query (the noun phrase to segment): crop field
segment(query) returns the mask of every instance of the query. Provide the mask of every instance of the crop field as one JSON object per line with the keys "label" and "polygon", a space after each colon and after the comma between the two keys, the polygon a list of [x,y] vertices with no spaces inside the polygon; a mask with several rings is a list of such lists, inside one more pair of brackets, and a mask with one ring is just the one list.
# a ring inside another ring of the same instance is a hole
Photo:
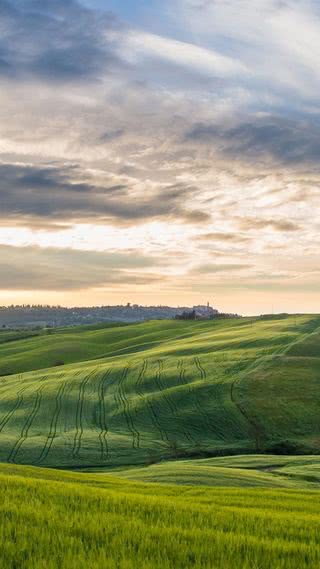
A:
{"label": "crop field", "polygon": [[124,481],[111,475],[71,473],[46,469],[9,465],[0,465],[1,510],[0,515],[1,549],[1,567],[24,569],[97,569],[102,567],[109,569],[183,569],[191,567],[197,569],[253,569],[318,569],[320,562],[320,506],[318,492],[283,489],[206,488],[187,486],[146,484]]}
{"label": "crop field", "polygon": [[255,319],[241,319],[206,322],[186,322],[164,321],[125,326],[58,330],[52,334],[0,341],[0,361],[5,374],[0,377],[0,462],[68,468],[102,467],[108,469],[124,466],[156,464],[160,461],[212,457],[221,455],[253,453],[296,454],[320,452],[319,376],[320,372],[320,317],[313,316]]}
{"label": "crop field", "polygon": [[172,461],[167,461],[147,466],[116,469],[115,473],[119,477],[141,482],[152,483],[178,484],[203,486],[238,487],[305,489],[318,489],[320,481],[320,456],[312,456],[264,455],[241,455],[229,457]]}
{"label": "crop field", "polygon": [[163,321],[121,326],[103,326],[36,332],[0,332],[0,528],[1,536],[0,565],[6,569],[190,569],[318,569],[320,565],[320,507],[319,494],[320,472],[320,316],[291,316],[204,322]]}

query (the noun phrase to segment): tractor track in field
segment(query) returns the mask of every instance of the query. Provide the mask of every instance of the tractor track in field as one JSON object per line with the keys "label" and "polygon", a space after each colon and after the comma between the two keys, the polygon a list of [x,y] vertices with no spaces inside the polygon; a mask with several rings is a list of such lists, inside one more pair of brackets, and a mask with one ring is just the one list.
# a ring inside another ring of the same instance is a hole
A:
{"label": "tractor track in field", "polygon": [[147,406],[149,411],[152,423],[157,431],[159,432],[161,440],[165,443],[169,443],[169,438],[166,432],[162,427],[159,421],[158,417],[150,400],[149,395],[144,393],[142,390],[142,385],[149,363],[146,358],[143,362],[139,375],[136,382],[136,391],[138,395],[144,402]]}
{"label": "tractor track in field", "polygon": [[319,332],[320,328],[319,327],[305,334],[300,337],[295,339],[285,346],[278,349],[273,350],[270,348],[261,356],[239,373],[231,383],[230,390],[230,398],[232,402],[245,419],[251,430],[253,438],[255,442],[255,449],[257,453],[261,452],[263,445],[263,440],[267,440],[268,438],[267,434],[263,428],[255,418],[248,412],[243,404],[237,399],[235,394],[236,388],[240,383],[243,377],[248,373],[256,371],[269,362],[273,357],[285,355],[294,346],[304,341],[309,337]]}
{"label": "tractor track in field", "polygon": [[[158,369],[156,375],[156,381],[159,391],[166,402],[172,414],[179,423],[181,420],[179,417],[179,411],[177,406],[175,403],[166,392],[166,387],[163,385],[162,378],[164,367],[163,361],[159,359],[157,363],[158,363]],[[189,444],[195,444],[195,441],[190,432],[185,429],[184,425],[181,426],[181,431],[183,435],[186,439]]]}
{"label": "tractor track in field", "polygon": [[[135,383],[135,390],[139,398],[145,403],[145,395],[142,390],[142,385],[147,371],[148,365],[148,361],[146,358],[143,362],[142,366]],[[141,434],[139,431],[139,447],[140,449],[141,441]],[[136,406],[135,412],[137,415],[137,408]]]}
{"label": "tractor track in field", "polygon": [[148,361],[146,358],[143,362],[142,367],[139,373],[138,377],[136,381],[135,388],[136,392],[140,398],[144,399],[145,395],[142,390],[142,384],[145,377],[148,366]]}
{"label": "tractor track in field", "polygon": [[[15,462],[17,455],[23,444],[26,440],[28,436],[29,431],[40,408],[41,403],[42,399],[42,393],[45,385],[41,385],[36,391],[36,396],[33,407],[26,420],[22,428],[19,439],[17,440],[10,453],[7,461],[13,463]],[[47,376],[45,376],[41,381],[45,380]]]}
{"label": "tractor track in field", "polygon": [[172,401],[166,392],[166,387],[163,385],[162,380],[162,376],[164,367],[163,362],[162,360],[158,360],[158,369],[156,373],[156,381],[158,388],[166,402],[172,414],[174,414],[178,413],[178,409],[174,401]]}
{"label": "tractor track in field", "polygon": [[81,443],[83,434],[83,421],[82,421],[84,401],[85,389],[89,381],[96,373],[98,368],[95,368],[84,378],[80,384],[77,404],[76,413],[76,429],[73,446],[72,455],[74,459],[80,459],[79,455],[81,447]]}
{"label": "tractor track in field", "polygon": [[[210,416],[206,410],[202,405],[201,401],[198,395],[195,390],[195,401],[196,407],[199,413],[203,418],[208,429],[211,432],[216,436],[217,436],[217,431],[213,424],[212,423]],[[195,356],[194,361],[194,363],[200,375],[201,380],[205,380],[207,378],[207,374],[201,363],[199,358]]]}
{"label": "tractor track in field", "polygon": [[[184,365],[184,361],[183,360],[179,360],[177,364],[177,368],[179,373],[179,381],[180,385],[183,385],[187,387],[189,393],[192,398],[192,400],[197,411],[201,413],[201,409],[198,409],[197,405],[196,404],[196,393],[194,389],[186,379],[186,369]],[[199,442],[190,432],[189,435],[191,437],[193,444],[198,445],[199,447]],[[198,430],[198,426],[196,425],[191,421],[189,423],[193,428],[196,432]]]}
{"label": "tractor track in field", "polygon": [[[65,380],[60,386],[55,399],[55,409],[51,421],[49,432],[44,446],[41,452],[39,459],[34,463],[39,464],[45,461],[51,449],[53,442],[56,437],[58,420],[61,412],[63,398],[65,394],[68,384]],[[63,377],[63,373],[61,377]]]}
{"label": "tractor track in field", "polygon": [[255,420],[250,415],[246,410],[244,406],[236,399],[235,394],[235,390],[237,383],[237,378],[231,384],[230,396],[232,402],[244,418],[245,418],[251,429],[253,437],[255,441],[256,452],[260,452],[261,448],[261,442],[263,435],[263,431]]}
{"label": "tractor track in field", "polygon": [[230,392],[230,397],[232,402],[245,419],[251,430],[255,443],[255,448],[256,452],[261,452],[263,445],[263,440],[267,440],[268,438],[267,434],[263,428],[255,418],[251,415],[237,398],[235,394],[236,388],[240,383],[243,377],[248,373],[258,371],[261,367],[269,362],[271,358],[284,355],[294,346],[299,344],[320,331],[320,327],[304,334],[300,338],[296,338],[285,346],[275,350],[270,349],[266,351],[266,353],[250,364],[243,370],[240,373],[231,383]]}
{"label": "tractor track in field", "polygon": [[17,398],[15,403],[11,410],[9,410],[3,418],[0,423],[0,433],[2,432],[6,425],[17,410],[19,409],[23,402],[23,393],[27,390],[29,386],[23,386],[17,393]]}
{"label": "tractor track in field", "polygon": [[198,415],[199,416],[203,418],[206,425],[210,427],[210,422],[209,417],[203,408],[201,404],[199,396],[196,389],[188,382],[185,379],[185,370],[184,368],[184,373],[181,368],[180,375],[180,380],[184,381],[185,384],[189,386],[189,391],[193,398],[194,405]]}
{"label": "tractor track in field", "polygon": [[100,429],[99,438],[100,445],[101,451],[101,460],[105,460],[109,459],[108,433],[109,431],[107,423],[106,413],[105,406],[105,382],[109,377],[112,370],[108,369],[106,373],[103,376],[99,383],[98,389],[99,403],[99,410],[98,421]]}
{"label": "tractor track in field", "polygon": [[130,366],[126,366],[123,370],[121,375],[117,384],[118,389],[114,396],[116,403],[121,411],[122,409],[127,425],[128,429],[132,436],[132,449],[140,449],[140,435],[135,427],[131,412],[131,408],[130,403],[126,395],[123,385],[127,377],[129,372]]}
{"label": "tractor track in field", "polygon": [[194,360],[197,367],[200,373],[201,377],[201,379],[206,379],[207,377],[206,371],[205,370],[201,364],[200,359],[197,357],[195,357]]}

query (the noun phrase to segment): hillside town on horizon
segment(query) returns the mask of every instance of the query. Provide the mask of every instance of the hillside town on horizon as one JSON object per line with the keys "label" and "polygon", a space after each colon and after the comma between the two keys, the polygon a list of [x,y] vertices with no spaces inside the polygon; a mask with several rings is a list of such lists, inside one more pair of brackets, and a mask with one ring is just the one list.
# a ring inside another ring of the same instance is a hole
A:
{"label": "hillside town on horizon", "polygon": [[212,307],[209,302],[191,307],[184,306],[173,307],[160,305],[144,306],[128,302],[124,305],[111,305],[84,307],[68,307],[44,305],[32,305],[28,304],[5,306],[0,307],[0,327],[4,328],[37,327],[48,327],[69,326],[87,324],[96,324],[106,322],[121,322],[126,323],[140,322],[148,320],[171,319],[194,320],[208,320],[216,318],[227,318],[240,316],[236,314],[222,313],[217,309]]}

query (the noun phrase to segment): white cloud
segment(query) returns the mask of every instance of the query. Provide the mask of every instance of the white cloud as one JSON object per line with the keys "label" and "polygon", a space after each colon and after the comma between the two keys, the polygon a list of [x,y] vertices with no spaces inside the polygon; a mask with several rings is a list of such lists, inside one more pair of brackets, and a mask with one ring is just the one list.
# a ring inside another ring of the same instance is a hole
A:
{"label": "white cloud", "polygon": [[[282,94],[282,103],[288,105],[289,101],[283,99],[286,90],[291,92],[291,96],[317,100],[316,88],[320,86],[319,62],[320,52],[320,14],[318,2],[306,0],[228,0],[201,1],[187,0],[171,0],[167,4],[168,17],[174,18],[178,27],[190,29],[190,34],[200,41],[202,46],[215,49],[222,53],[236,57],[252,73],[253,81],[249,88],[255,90],[258,98],[260,89],[273,94]],[[299,100],[289,103],[299,105]]]}
{"label": "white cloud", "polygon": [[140,31],[132,31],[125,39],[121,49],[123,55],[130,61],[134,63],[149,57],[160,59],[179,66],[190,68],[195,72],[224,77],[232,77],[240,74],[245,75],[247,72],[246,66],[237,60],[210,49],[193,44],[161,36]]}

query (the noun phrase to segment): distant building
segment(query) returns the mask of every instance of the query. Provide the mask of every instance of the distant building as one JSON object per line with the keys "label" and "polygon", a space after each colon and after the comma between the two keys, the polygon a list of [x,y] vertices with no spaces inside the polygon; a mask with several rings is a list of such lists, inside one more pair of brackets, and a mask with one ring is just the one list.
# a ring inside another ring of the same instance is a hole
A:
{"label": "distant building", "polygon": [[198,319],[209,319],[213,318],[219,314],[218,310],[211,307],[209,302],[208,301],[207,305],[201,305],[193,306],[193,310],[195,313],[195,317]]}

